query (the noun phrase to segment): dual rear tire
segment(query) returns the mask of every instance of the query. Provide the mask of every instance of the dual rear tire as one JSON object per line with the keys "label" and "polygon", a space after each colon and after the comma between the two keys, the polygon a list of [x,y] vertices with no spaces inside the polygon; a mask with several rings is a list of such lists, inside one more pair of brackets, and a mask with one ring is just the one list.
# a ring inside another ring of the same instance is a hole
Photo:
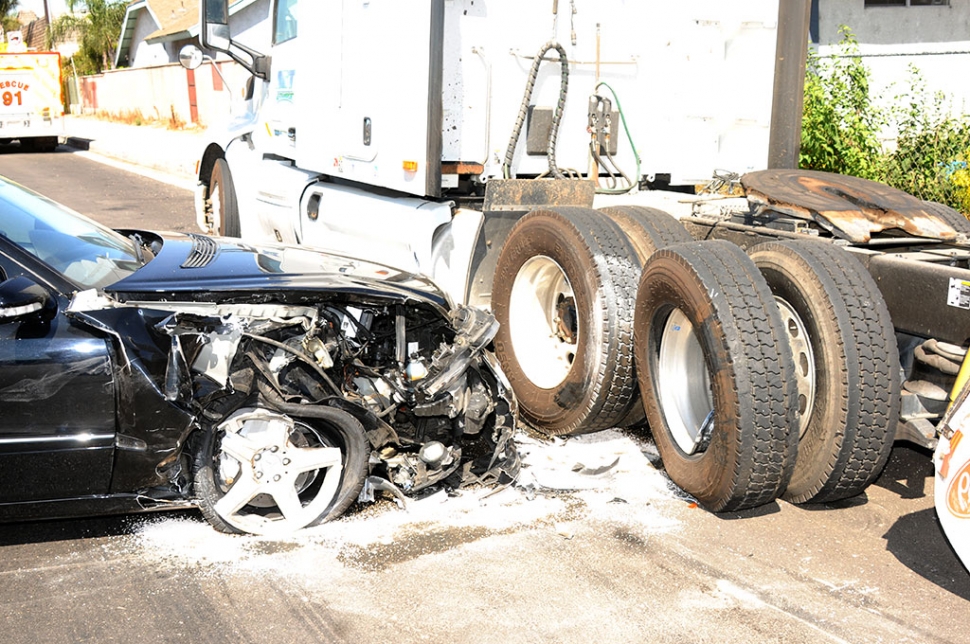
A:
{"label": "dual rear tire", "polygon": [[771,243],[753,248],[750,256],[728,242],[690,242],[685,229],[666,213],[640,208],[609,209],[604,212],[567,208],[531,213],[516,224],[498,260],[492,306],[502,326],[495,345],[527,421],[547,434],[572,434],[634,424],[645,415],[670,478],[713,512],[739,510],[765,504],[780,496],[794,503],[829,502],[858,495],[874,480],[886,462],[892,445],[899,402],[898,354],[888,310],[867,270],[850,253],[822,242]]}

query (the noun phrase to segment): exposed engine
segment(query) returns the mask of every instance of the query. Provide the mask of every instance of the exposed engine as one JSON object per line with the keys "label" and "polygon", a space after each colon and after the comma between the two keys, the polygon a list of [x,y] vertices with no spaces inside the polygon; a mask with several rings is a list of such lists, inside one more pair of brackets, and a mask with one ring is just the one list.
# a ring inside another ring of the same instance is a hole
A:
{"label": "exposed engine", "polygon": [[329,406],[348,412],[362,422],[371,450],[371,474],[361,494],[362,500],[372,500],[376,489],[390,490],[396,495],[414,493],[444,481],[453,488],[475,483],[512,482],[520,466],[512,437],[515,410],[496,359],[485,348],[497,330],[497,321],[487,312],[458,306],[447,318],[431,306],[355,302],[330,302],[319,306],[174,304],[175,312],[156,328],[172,338],[164,392],[170,400],[190,401],[202,419],[217,424],[240,408],[259,406],[299,418],[314,407]]}

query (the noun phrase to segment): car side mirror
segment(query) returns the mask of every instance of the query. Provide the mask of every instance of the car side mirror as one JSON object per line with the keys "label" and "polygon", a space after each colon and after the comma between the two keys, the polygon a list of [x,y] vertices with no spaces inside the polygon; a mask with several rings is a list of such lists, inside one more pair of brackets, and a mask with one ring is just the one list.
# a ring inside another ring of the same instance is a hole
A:
{"label": "car side mirror", "polygon": [[32,280],[23,276],[19,276],[0,282],[0,323],[23,320],[38,313],[43,317],[48,317],[43,313],[51,313],[54,307],[54,300],[49,291]]}

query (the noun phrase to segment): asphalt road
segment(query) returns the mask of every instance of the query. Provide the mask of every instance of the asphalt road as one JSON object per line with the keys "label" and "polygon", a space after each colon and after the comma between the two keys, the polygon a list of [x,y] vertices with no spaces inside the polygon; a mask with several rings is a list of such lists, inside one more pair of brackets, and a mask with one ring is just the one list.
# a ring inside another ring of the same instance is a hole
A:
{"label": "asphalt road", "polygon": [[112,227],[181,231],[196,231],[192,193],[184,189],[124,171],[92,160],[92,155],[61,146],[52,154],[22,153],[19,144],[0,146],[0,175],[24,185],[54,200]]}
{"label": "asphalt road", "polygon": [[[425,498],[405,513],[387,501],[286,540],[217,535],[195,512],[0,525],[0,640],[6,644],[42,642],[447,642],[970,642],[970,578],[941,533],[932,504],[931,454],[898,444],[882,477],[861,497],[836,504],[796,507],[781,501],[749,512],[712,516],[674,490],[656,467],[648,436],[610,431],[554,444],[522,436],[521,449],[526,454],[525,489],[509,489],[484,501],[474,490],[455,498]],[[63,150],[49,155],[27,155],[0,149],[0,173],[113,225],[191,229],[191,194],[101,165]],[[592,468],[619,459],[606,474],[585,478],[575,464]]]}

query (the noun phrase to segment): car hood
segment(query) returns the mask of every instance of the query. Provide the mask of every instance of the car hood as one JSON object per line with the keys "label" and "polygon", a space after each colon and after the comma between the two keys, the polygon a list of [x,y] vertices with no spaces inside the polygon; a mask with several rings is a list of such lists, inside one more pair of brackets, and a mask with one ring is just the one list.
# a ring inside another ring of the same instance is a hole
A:
{"label": "car hood", "polygon": [[303,299],[329,293],[379,297],[396,301],[419,300],[432,304],[445,311],[452,308],[446,296],[428,279],[380,264],[300,247],[269,245],[253,245],[234,239],[190,234],[167,234],[156,256],[136,272],[106,288],[105,292],[120,300],[224,301],[266,296],[276,300]]}

